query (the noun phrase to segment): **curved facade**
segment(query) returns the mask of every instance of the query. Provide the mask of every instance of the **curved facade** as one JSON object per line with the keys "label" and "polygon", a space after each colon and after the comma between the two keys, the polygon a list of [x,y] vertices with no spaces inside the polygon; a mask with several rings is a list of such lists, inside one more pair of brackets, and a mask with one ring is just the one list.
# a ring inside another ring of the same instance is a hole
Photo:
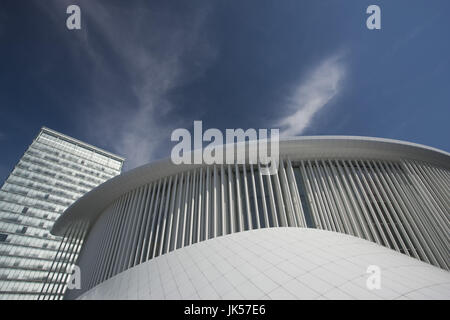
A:
{"label": "curved facade", "polygon": [[262,175],[258,164],[248,165],[174,165],[168,160],[140,167],[115,178],[89,193],[70,207],[56,223],[52,232],[70,239],[76,234],[87,234],[78,262],[82,272],[81,290],[74,290],[66,296],[72,298],[135,266],[178,249],[221,236],[254,229],[288,227],[321,229],[345,234],[364,239],[443,269],[449,270],[450,155],[446,152],[420,145],[392,140],[356,137],[306,137],[280,141],[280,162],[278,172],[273,175]]}
{"label": "curved facade", "polygon": [[[446,271],[362,239],[334,232],[307,228],[263,228],[228,235],[197,243],[154,258],[118,274],[81,295],[78,299],[88,300],[119,299],[176,299],[201,300],[222,299],[228,300],[255,299],[405,299],[450,299],[450,273]],[[375,265],[381,269],[380,288],[372,290],[367,289],[368,265]]]}

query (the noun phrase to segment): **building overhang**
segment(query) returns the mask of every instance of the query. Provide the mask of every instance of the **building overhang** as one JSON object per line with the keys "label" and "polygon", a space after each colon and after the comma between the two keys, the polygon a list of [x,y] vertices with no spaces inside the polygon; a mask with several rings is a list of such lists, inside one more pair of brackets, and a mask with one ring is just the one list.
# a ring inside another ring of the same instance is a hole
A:
{"label": "building overhang", "polygon": [[[423,161],[443,168],[450,169],[450,153],[434,148],[414,143],[390,139],[352,136],[307,136],[282,139],[279,146],[280,158],[284,159],[288,158],[294,161],[314,159],[357,159],[362,160],[366,159],[381,160],[410,160]],[[207,164],[185,164],[175,165],[169,158],[144,165],[123,173],[109,180],[87,193],[71,205],[59,218],[55,223],[51,231],[52,234],[62,236],[71,224],[80,220],[93,222],[115,199],[126,193],[147,183],[172,175],[204,166]]]}

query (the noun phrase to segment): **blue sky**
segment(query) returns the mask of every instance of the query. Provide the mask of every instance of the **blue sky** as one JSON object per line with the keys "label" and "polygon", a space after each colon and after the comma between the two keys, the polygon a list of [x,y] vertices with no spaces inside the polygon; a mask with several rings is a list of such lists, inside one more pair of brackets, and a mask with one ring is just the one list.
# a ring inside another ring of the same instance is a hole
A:
{"label": "blue sky", "polygon": [[[194,120],[202,120],[204,128],[280,128],[285,135],[356,135],[392,138],[420,143],[449,151],[450,81],[449,0],[370,1],[358,0],[325,1],[301,0],[265,1],[261,0],[119,1],[62,1],[18,1],[2,0],[0,7],[0,151],[0,182],[5,179],[41,127],[45,126],[127,157],[125,170],[170,155],[170,133],[177,128],[191,128]],[[70,31],[65,27],[66,9],[70,3],[81,7],[81,30]],[[367,30],[365,10],[371,3],[381,6],[381,30]]]}

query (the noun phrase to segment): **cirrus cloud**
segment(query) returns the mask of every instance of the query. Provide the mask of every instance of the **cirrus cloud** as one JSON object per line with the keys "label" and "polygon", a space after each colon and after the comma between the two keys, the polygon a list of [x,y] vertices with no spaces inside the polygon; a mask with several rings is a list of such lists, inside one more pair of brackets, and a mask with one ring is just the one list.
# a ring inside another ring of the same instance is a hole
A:
{"label": "cirrus cloud", "polygon": [[313,69],[311,73],[296,86],[292,94],[288,99],[284,109],[291,113],[278,121],[277,125],[280,127],[282,136],[293,136],[302,134],[313,123],[314,117],[317,113],[330,103],[330,102],[339,92],[342,86],[342,82],[346,73],[346,69],[342,60],[342,55],[338,54],[326,59]]}

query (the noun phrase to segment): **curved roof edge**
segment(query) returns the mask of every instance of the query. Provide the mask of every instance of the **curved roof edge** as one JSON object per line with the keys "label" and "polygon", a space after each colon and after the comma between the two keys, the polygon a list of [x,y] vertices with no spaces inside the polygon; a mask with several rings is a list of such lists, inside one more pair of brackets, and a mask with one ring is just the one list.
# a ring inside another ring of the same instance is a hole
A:
{"label": "curved roof edge", "polygon": [[[280,140],[279,151],[282,158],[308,159],[317,158],[349,158],[391,160],[406,159],[424,161],[439,166],[450,169],[450,153],[428,146],[404,141],[382,138],[354,136],[305,136],[301,137],[284,138]],[[123,173],[109,180],[90,191],[73,203],[56,221],[51,231],[53,235],[63,235],[68,226],[73,222],[82,219],[95,220],[103,210],[109,206],[116,198],[140,186],[163,177],[207,165],[205,164],[173,164],[169,158],[144,165]],[[198,149],[194,153],[203,151]]]}

